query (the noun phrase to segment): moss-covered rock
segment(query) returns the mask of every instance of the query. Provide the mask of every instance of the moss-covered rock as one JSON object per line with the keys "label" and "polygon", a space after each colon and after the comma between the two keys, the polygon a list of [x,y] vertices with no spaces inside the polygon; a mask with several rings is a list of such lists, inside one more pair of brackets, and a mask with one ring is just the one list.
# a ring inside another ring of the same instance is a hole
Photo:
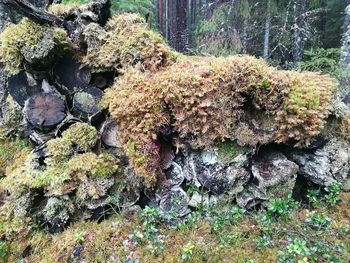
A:
{"label": "moss-covered rock", "polygon": [[97,140],[97,131],[94,127],[89,125],[85,123],[78,123],[74,124],[67,130],[62,134],[62,138],[71,142],[75,146],[78,151],[85,152],[89,150],[96,144]]}

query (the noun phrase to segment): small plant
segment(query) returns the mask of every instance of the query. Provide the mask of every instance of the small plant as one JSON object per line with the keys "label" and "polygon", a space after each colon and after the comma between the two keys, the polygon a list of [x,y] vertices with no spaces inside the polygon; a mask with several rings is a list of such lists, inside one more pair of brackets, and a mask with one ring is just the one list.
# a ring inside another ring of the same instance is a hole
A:
{"label": "small plant", "polygon": [[300,263],[305,262],[309,262],[307,257],[311,255],[312,253],[311,249],[307,246],[307,242],[304,240],[296,239],[292,239],[290,240],[290,244],[286,246],[286,250],[284,251],[280,251],[278,252],[279,256],[278,261],[279,263],[290,262],[296,262]]}
{"label": "small plant", "polygon": [[328,205],[333,206],[337,204],[339,202],[340,198],[341,187],[341,183],[337,182],[334,182],[329,185],[331,186],[326,187],[326,189],[325,190],[329,193],[325,195],[325,200]]}
{"label": "small plant", "polygon": [[7,255],[7,251],[8,247],[6,243],[7,242],[0,241],[0,259],[3,258],[5,258]]}
{"label": "small plant", "polygon": [[298,203],[291,198],[291,194],[290,194],[287,199],[277,199],[273,200],[269,206],[264,214],[263,218],[263,222],[266,223],[270,223],[272,220],[281,219],[286,222],[290,219],[290,214],[291,210],[297,207]]}
{"label": "small plant", "polygon": [[75,235],[75,239],[76,243],[82,243],[84,241],[86,233],[85,231],[78,231]]}
{"label": "small plant", "polygon": [[332,221],[330,217],[318,214],[314,212],[311,212],[307,210],[307,217],[305,220],[305,222],[309,224],[313,227],[320,229],[326,228],[330,226]]}
{"label": "small plant", "polygon": [[164,249],[164,242],[160,239],[158,230],[157,226],[161,220],[158,208],[153,208],[146,206],[141,213],[141,217],[143,218],[143,222],[141,226],[135,227],[133,233],[128,236],[133,239],[138,245],[148,244],[154,254],[160,254]]}
{"label": "small plant", "polygon": [[192,259],[193,255],[193,250],[195,246],[194,245],[192,242],[190,242],[186,244],[183,249],[183,253],[181,257],[181,259],[185,261],[190,260]]}
{"label": "small plant", "polygon": [[322,205],[322,198],[320,196],[320,189],[314,189],[310,190],[309,188],[307,195],[308,200],[310,205],[314,208],[320,208]]}

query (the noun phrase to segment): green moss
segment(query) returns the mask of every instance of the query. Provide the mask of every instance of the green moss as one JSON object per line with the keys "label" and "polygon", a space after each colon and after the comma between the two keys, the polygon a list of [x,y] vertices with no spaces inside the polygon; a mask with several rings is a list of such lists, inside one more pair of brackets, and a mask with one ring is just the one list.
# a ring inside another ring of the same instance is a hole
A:
{"label": "green moss", "polygon": [[53,34],[55,41],[56,46],[59,47],[57,51],[70,47],[70,41],[65,31],[59,28],[40,25],[24,17],[19,24],[9,24],[6,28],[0,35],[0,60],[5,66],[5,70],[11,75],[17,74],[23,68],[23,64],[24,60],[21,50],[24,47],[32,47],[39,43],[42,39],[46,33]]}
{"label": "green moss", "polygon": [[220,161],[225,164],[231,163],[236,157],[249,151],[248,147],[238,145],[237,143],[232,141],[226,140],[226,141],[216,144],[215,147],[217,150],[218,156]]}
{"label": "green moss", "polygon": [[69,156],[73,153],[72,145],[71,141],[65,138],[58,138],[48,141],[46,150],[49,157],[48,156],[47,163],[50,164],[58,164],[67,161]]}
{"label": "green moss", "polygon": [[116,172],[118,168],[117,164],[117,160],[110,155],[106,154],[99,155],[99,156],[93,153],[89,152],[90,153],[80,154],[75,156],[68,162],[68,166],[67,170],[68,170],[70,174],[77,174],[81,173],[88,176],[97,177],[107,177],[112,176]]}
{"label": "green moss", "polygon": [[77,123],[72,125],[69,129],[63,132],[62,137],[65,141],[69,141],[76,146],[77,150],[80,151],[85,152],[89,150],[96,144],[97,140],[97,131],[94,127],[89,125],[90,124],[82,123]]}

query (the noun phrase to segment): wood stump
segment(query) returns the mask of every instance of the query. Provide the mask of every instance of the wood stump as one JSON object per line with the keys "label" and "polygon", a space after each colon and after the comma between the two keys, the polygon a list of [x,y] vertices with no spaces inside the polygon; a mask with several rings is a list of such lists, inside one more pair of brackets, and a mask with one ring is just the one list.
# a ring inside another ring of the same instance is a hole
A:
{"label": "wood stump", "polygon": [[23,107],[25,103],[28,98],[41,92],[42,92],[42,90],[41,85],[40,85],[34,82],[32,83],[31,84],[28,80],[27,74],[23,71],[18,74],[14,76],[9,77],[8,80],[8,91],[9,93],[12,97],[19,105]]}
{"label": "wood stump", "polygon": [[34,127],[42,131],[51,131],[59,124],[64,120],[67,114],[66,113],[65,101],[62,97],[55,93],[41,93],[31,97],[26,101],[24,111],[24,115],[28,122]]}
{"label": "wood stump", "polygon": [[90,87],[82,91],[78,92],[74,95],[73,102],[73,109],[72,111],[75,116],[85,120],[89,119],[94,116],[101,112],[101,110],[99,106],[99,104],[104,94],[100,89],[94,87]]}

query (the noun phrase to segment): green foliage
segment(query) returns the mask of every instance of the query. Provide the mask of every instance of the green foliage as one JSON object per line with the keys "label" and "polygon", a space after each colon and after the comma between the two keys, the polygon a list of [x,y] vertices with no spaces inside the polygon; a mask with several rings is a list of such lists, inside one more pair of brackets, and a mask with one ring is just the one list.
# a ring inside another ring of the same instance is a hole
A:
{"label": "green foliage", "polygon": [[0,241],[0,259],[2,259],[6,258],[7,254],[7,251],[8,247],[6,243],[7,242]]}
{"label": "green foliage", "polygon": [[187,243],[183,248],[183,253],[181,257],[182,260],[185,261],[191,260],[193,256],[193,250],[195,247],[193,243],[191,242]]}
{"label": "green foliage", "polygon": [[302,70],[327,73],[328,74],[335,74],[339,68],[339,63],[341,52],[340,48],[333,48],[327,49],[319,48],[317,49],[313,49],[308,51],[304,51],[304,60],[298,64],[299,68]]}
{"label": "green foliage", "polygon": [[320,214],[314,213],[316,212],[311,212],[307,210],[306,213],[307,218],[306,216],[305,222],[309,224],[313,227],[320,229],[327,228],[330,226],[332,221],[330,217]]}
{"label": "green foliage", "polygon": [[325,190],[328,192],[325,196],[325,200],[328,205],[333,206],[337,204],[339,202],[340,198],[341,188],[342,184],[336,181],[327,186]]}
{"label": "green foliage", "polygon": [[271,202],[266,211],[263,218],[263,222],[267,223],[271,223],[271,221],[279,219],[283,219],[281,220],[286,221],[290,220],[291,216],[291,211],[298,206],[298,203],[291,198],[290,194],[287,199],[276,199],[272,201]]}

